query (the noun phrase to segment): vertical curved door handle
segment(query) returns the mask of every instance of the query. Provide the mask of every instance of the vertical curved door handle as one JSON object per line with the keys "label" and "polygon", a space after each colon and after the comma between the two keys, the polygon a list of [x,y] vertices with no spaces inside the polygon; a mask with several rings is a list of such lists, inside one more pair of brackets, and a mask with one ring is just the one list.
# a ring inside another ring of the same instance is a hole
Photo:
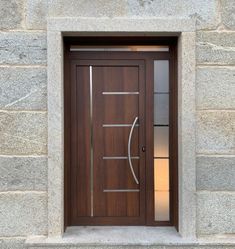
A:
{"label": "vertical curved door handle", "polygon": [[135,174],[132,163],[131,158],[131,141],[134,128],[138,119],[138,118],[137,116],[134,120],[133,125],[132,123],[131,129],[129,134],[128,143],[128,156],[129,166],[132,173],[134,179],[137,185],[138,183],[139,185],[139,182]]}

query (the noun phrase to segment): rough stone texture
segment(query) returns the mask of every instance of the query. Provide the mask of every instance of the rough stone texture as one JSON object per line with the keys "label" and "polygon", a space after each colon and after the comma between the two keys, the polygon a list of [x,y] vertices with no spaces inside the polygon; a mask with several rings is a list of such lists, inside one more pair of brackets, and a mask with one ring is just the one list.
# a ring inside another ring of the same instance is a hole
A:
{"label": "rough stone texture", "polygon": [[71,17],[112,17],[123,16],[128,15],[126,5],[126,0],[121,0],[117,1],[113,0],[97,0],[89,1],[91,0],[86,1],[80,0],[48,0],[49,16],[51,17],[55,17],[57,16],[62,17],[66,16]]}
{"label": "rough stone texture", "polygon": [[19,154],[23,155],[28,154],[46,154],[47,150],[47,118],[46,113],[42,112],[35,112],[37,113],[29,112],[10,112],[0,111],[0,154],[11,155]]}
{"label": "rough stone texture", "polygon": [[179,139],[178,143],[179,145],[179,179],[179,204],[180,202],[179,211],[179,228],[180,234],[184,237],[193,237],[196,232],[196,200],[195,196],[196,186],[195,163],[195,127],[196,129],[195,120],[196,119],[195,108],[195,32],[186,32],[181,35],[178,45],[179,82],[178,86],[179,97],[178,117]]}
{"label": "rough stone texture", "polygon": [[47,0],[27,0],[26,11],[26,25],[28,29],[46,29],[47,10]]}
{"label": "rough stone texture", "polygon": [[20,28],[22,27],[23,15],[24,0],[1,0],[0,3],[0,29],[13,29]]}
{"label": "rough stone texture", "polygon": [[235,1],[233,0],[221,0],[221,5],[222,11],[221,16],[222,14],[222,22],[224,25],[226,27],[230,29],[235,30]]}
{"label": "rough stone texture", "polygon": [[212,234],[221,233],[228,233],[230,234],[235,233],[235,214],[234,210],[235,204],[235,194],[227,192],[201,192],[196,195],[198,196],[197,207],[198,220],[197,225],[197,231],[198,235]]}
{"label": "rough stone texture", "polygon": [[[54,113],[49,118],[50,125],[49,136],[51,143],[49,156],[50,164],[48,185],[51,189],[48,193],[49,207],[47,207],[47,194],[33,191],[45,191],[47,186],[47,173],[46,156],[27,157],[32,154],[47,154],[46,82],[45,66],[47,61],[46,56],[47,45],[45,32],[32,30],[46,29],[47,0],[23,0],[0,1],[0,29],[5,31],[9,29],[26,29],[21,31],[0,32],[0,64],[9,64],[0,66],[0,109],[12,109],[8,111],[0,111],[0,154],[6,154],[0,157],[0,191],[6,191],[0,194],[0,236],[26,236],[33,234],[57,235],[63,232],[63,100],[61,35],[57,32],[51,32],[49,24],[48,38],[52,55],[48,69],[54,72],[50,74],[49,100],[50,112]],[[235,108],[234,98],[235,32],[221,31],[223,27],[235,30],[234,0],[171,0],[167,1],[159,0],[69,0],[49,0],[49,17],[55,17],[56,24],[53,30],[77,31],[86,32],[100,31],[141,32],[175,32],[188,31],[179,38],[185,43],[183,47],[179,47],[179,165],[179,189],[180,194],[179,199],[180,231],[183,236],[193,236],[195,229],[195,182],[195,96],[194,72],[195,68],[194,47],[194,17],[197,29],[214,29],[219,26],[220,31],[197,32],[197,62],[200,66],[197,72],[197,106],[199,110],[197,124],[197,152],[208,154],[235,154],[235,147],[235,122],[234,111],[199,111],[203,109],[230,109]],[[197,161],[198,215],[197,219],[199,235],[218,233],[234,233],[234,194],[223,191],[234,190],[234,157],[215,156],[198,156]],[[0,248],[22,248],[22,244],[10,239],[0,239]],[[169,248],[198,248],[198,245],[174,245]],[[60,245],[59,248],[91,248],[91,246],[70,246]],[[203,246],[199,248],[229,248],[229,246]],[[150,248],[167,248],[169,246],[157,245]],[[200,190],[214,191],[219,190],[224,192],[201,192]],[[75,21],[69,17],[82,17]],[[21,67],[11,67],[14,63]],[[104,245],[93,248],[104,248]],[[59,21],[57,17],[65,17]],[[214,64],[213,68],[207,64]],[[46,244],[44,248],[51,248]],[[106,248],[113,248],[107,244]],[[222,26],[220,21],[221,10]],[[20,190],[20,192],[7,192]],[[10,156],[16,154],[20,156]]]}
{"label": "rough stone texture", "polygon": [[0,64],[46,64],[46,34],[43,32],[35,33],[37,32],[0,32]]}
{"label": "rough stone texture", "polygon": [[64,125],[63,118],[64,114],[63,105],[63,78],[62,55],[63,43],[62,38],[59,32],[48,32],[48,61],[50,62],[48,66],[48,236],[55,236],[63,234],[63,216],[64,212],[63,187],[64,178],[63,176],[64,160],[63,133]]}
{"label": "rough stone texture", "polygon": [[199,245],[192,246],[194,245],[183,245],[185,246],[179,245],[170,245],[166,246],[158,245],[147,246],[139,245],[132,246],[128,245],[125,246],[121,245],[114,246],[112,245],[108,246],[100,245],[101,246],[93,245],[87,245],[89,246],[80,245],[76,246],[72,245],[66,245],[68,246],[62,245],[47,245],[43,247],[33,246],[28,247],[28,248],[33,249],[77,249],[234,249],[234,246],[232,245],[228,246],[224,245],[217,246],[213,245],[209,246],[203,245],[197,246]]}
{"label": "rough stone texture", "polygon": [[227,65],[231,64],[234,65],[235,63],[235,32],[198,32],[197,35],[197,41],[196,45],[197,63],[202,64],[216,64]]}
{"label": "rough stone texture", "polygon": [[217,1],[211,0],[205,0],[207,1],[199,0],[195,1],[191,0],[176,0],[178,1],[172,0],[168,1],[156,0],[141,0],[135,1],[137,0],[130,0],[132,1],[127,1],[128,5],[128,14],[136,16],[145,16],[170,17],[174,16],[175,17],[195,17],[197,21],[196,23],[198,29],[205,29],[216,28],[218,24],[219,20],[218,10],[219,6]]}
{"label": "rough stone texture", "polygon": [[197,188],[198,190],[225,191],[223,190],[231,191],[235,191],[235,157],[223,157],[225,156],[217,157],[199,156],[196,161],[197,163],[196,171],[197,179]]}
{"label": "rough stone texture", "polygon": [[224,111],[218,112],[220,111],[200,111],[197,115],[197,152],[206,154],[210,153],[221,154],[235,154],[235,112]]}
{"label": "rough stone texture", "polygon": [[75,0],[49,0],[49,17],[57,16],[64,17],[64,16],[83,17],[140,17],[177,18],[188,18],[195,17],[197,20],[197,25],[198,29],[212,28],[216,28],[219,23],[218,1],[214,0],[176,0],[178,1],[172,0],[165,1],[159,0],[146,0],[148,1],[140,0],[121,0],[117,1],[113,0],[95,0],[91,1]]}
{"label": "rough stone texture", "polygon": [[47,96],[46,90],[47,84],[46,68],[29,68],[7,67],[0,67],[0,76],[1,74],[0,83],[0,109],[11,109],[34,110],[46,110],[47,100],[46,98]]}
{"label": "rough stone texture", "polygon": [[3,249],[21,249],[25,248],[24,241],[25,243],[25,238],[21,237],[13,238],[8,238],[4,237],[6,238],[0,238],[0,248]]}
{"label": "rough stone texture", "polygon": [[53,31],[67,32],[65,31],[74,32],[82,32],[86,33],[91,32],[125,32],[142,32],[158,32],[166,34],[172,33],[177,34],[181,32],[195,31],[195,19],[178,19],[168,18],[164,19],[158,18],[143,18],[143,19],[135,17],[127,18],[95,18],[91,17],[83,18],[85,17],[73,18],[52,18],[48,19],[47,26],[48,30]]}
{"label": "rough stone texture", "polygon": [[0,234],[2,237],[7,236],[19,236],[43,234],[47,234],[47,196],[45,192],[2,192],[0,195],[0,218],[1,222],[0,229]]}
{"label": "rough stone texture", "polygon": [[235,109],[235,67],[227,67],[223,68],[219,67],[199,67],[197,70],[197,76],[196,85],[197,93],[196,91],[197,97],[197,109]]}
{"label": "rough stone texture", "polygon": [[0,156],[0,191],[21,190],[21,191],[26,190],[47,190],[47,157],[22,157]]}

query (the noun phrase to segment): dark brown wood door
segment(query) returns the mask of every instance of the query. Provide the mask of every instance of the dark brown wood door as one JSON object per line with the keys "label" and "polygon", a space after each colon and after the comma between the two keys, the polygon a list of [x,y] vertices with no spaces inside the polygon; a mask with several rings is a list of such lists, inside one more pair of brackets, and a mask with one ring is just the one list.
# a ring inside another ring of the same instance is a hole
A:
{"label": "dark brown wood door", "polygon": [[70,170],[70,201],[68,225],[140,225],[145,223],[145,155],[144,151],[145,141],[145,65],[143,60],[74,60],[71,64],[71,81],[70,90],[71,115]]}

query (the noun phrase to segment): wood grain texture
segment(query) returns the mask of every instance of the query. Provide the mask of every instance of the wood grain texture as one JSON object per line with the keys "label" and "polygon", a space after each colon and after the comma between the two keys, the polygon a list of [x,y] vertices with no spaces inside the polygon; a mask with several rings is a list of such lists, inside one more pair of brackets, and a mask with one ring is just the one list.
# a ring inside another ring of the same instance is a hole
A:
{"label": "wood grain texture", "polygon": [[[66,219],[65,226],[76,225],[171,225],[178,227],[178,185],[177,154],[177,98],[176,51],[174,38],[171,42],[170,52],[73,52],[65,51],[65,145],[65,178],[65,215]],[[170,154],[170,218],[170,222],[154,222],[154,216],[153,141],[153,60],[170,60],[170,137],[171,141]],[[89,101],[89,68],[91,64],[93,69],[93,122],[94,160],[94,217],[90,217],[91,208],[90,195],[90,139],[91,135],[89,114],[90,110]],[[135,127],[132,140],[132,156],[139,156],[139,160],[133,160],[134,170],[140,182],[139,187],[135,182],[130,171],[127,159],[117,160],[104,160],[103,156],[127,156],[127,144],[130,127],[103,127],[103,124],[131,124],[136,116],[139,116],[139,127]],[[140,192],[120,193],[104,193],[103,189],[129,189],[140,188]],[[139,95],[103,95],[102,92],[110,92],[116,92],[139,92]],[[72,41],[66,38],[66,45]],[[168,43],[166,38],[163,43]],[[141,151],[144,146],[146,151]],[[88,37],[86,42],[90,42]]]}
{"label": "wood grain texture", "polygon": [[[140,212],[140,207],[144,207],[144,202],[141,202],[141,198],[144,194],[143,188],[138,192],[123,192],[119,193],[115,192],[104,192],[104,189],[111,187],[111,189],[127,189],[131,188],[138,189],[139,187],[133,180],[127,160],[104,160],[103,157],[122,156],[127,156],[127,148],[129,132],[131,127],[102,127],[103,124],[132,124],[135,117],[140,115],[140,97],[143,91],[137,95],[102,95],[104,91],[116,92],[114,91],[122,92],[129,91],[131,92],[140,91],[140,74],[144,72],[140,70],[138,62],[131,62],[127,60],[120,66],[118,61],[116,62],[116,68],[113,64],[109,69],[108,65],[112,62],[107,60],[103,61],[104,67],[93,67],[94,103],[93,102],[94,112],[94,186],[95,191],[94,196],[94,217],[110,217],[110,221],[116,217],[126,217],[126,223],[130,217],[136,217],[136,222],[139,218],[139,225],[143,221],[145,214]],[[138,135],[144,133],[143,127],[139,126],[134,128],[131,151],[132,155],[139,156],[140,141]],[[139,168],[146,167],[139,159],[135,164],[135,169],[138,176]],[[118,85],[117,84],[121,78],[124,83]]]}

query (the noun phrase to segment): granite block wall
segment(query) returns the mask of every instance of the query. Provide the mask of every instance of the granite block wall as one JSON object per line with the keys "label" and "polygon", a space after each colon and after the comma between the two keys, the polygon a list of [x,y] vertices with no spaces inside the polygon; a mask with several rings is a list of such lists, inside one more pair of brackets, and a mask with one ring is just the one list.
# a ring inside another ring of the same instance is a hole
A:
{"label": "granite block wall", "polygon": [[235,228],[235,154],[235,0],[135,0],[40,0],[0,0],[0,248],[23,248],[23,240],[30,235],[47,235],[47,72],[46,18],[50,16],[55,17],[129,17],[144,18],[148,17],[181,18],[196,18],[197,22],[196,43],[196,97],[197,133],[196,140],[197,154],[196,158],[197,196],[197,235],[201,236],[217,234],[235,234]]}
{"label": "granite block wall", "polygon": [[[0,3],[0,249],[8,248],[12,249],[24,248],[24,241],[27,236],[39,234],[43,235],[47,235],[47,75],[46,58],[47,54],[46,35],[45,25],[41,24],[46,23],[44,1],[38,1],[38,6],[35,1],[13,0],[1,0]],[[40,14],[40,24],[37,19],[36,13]]]}

